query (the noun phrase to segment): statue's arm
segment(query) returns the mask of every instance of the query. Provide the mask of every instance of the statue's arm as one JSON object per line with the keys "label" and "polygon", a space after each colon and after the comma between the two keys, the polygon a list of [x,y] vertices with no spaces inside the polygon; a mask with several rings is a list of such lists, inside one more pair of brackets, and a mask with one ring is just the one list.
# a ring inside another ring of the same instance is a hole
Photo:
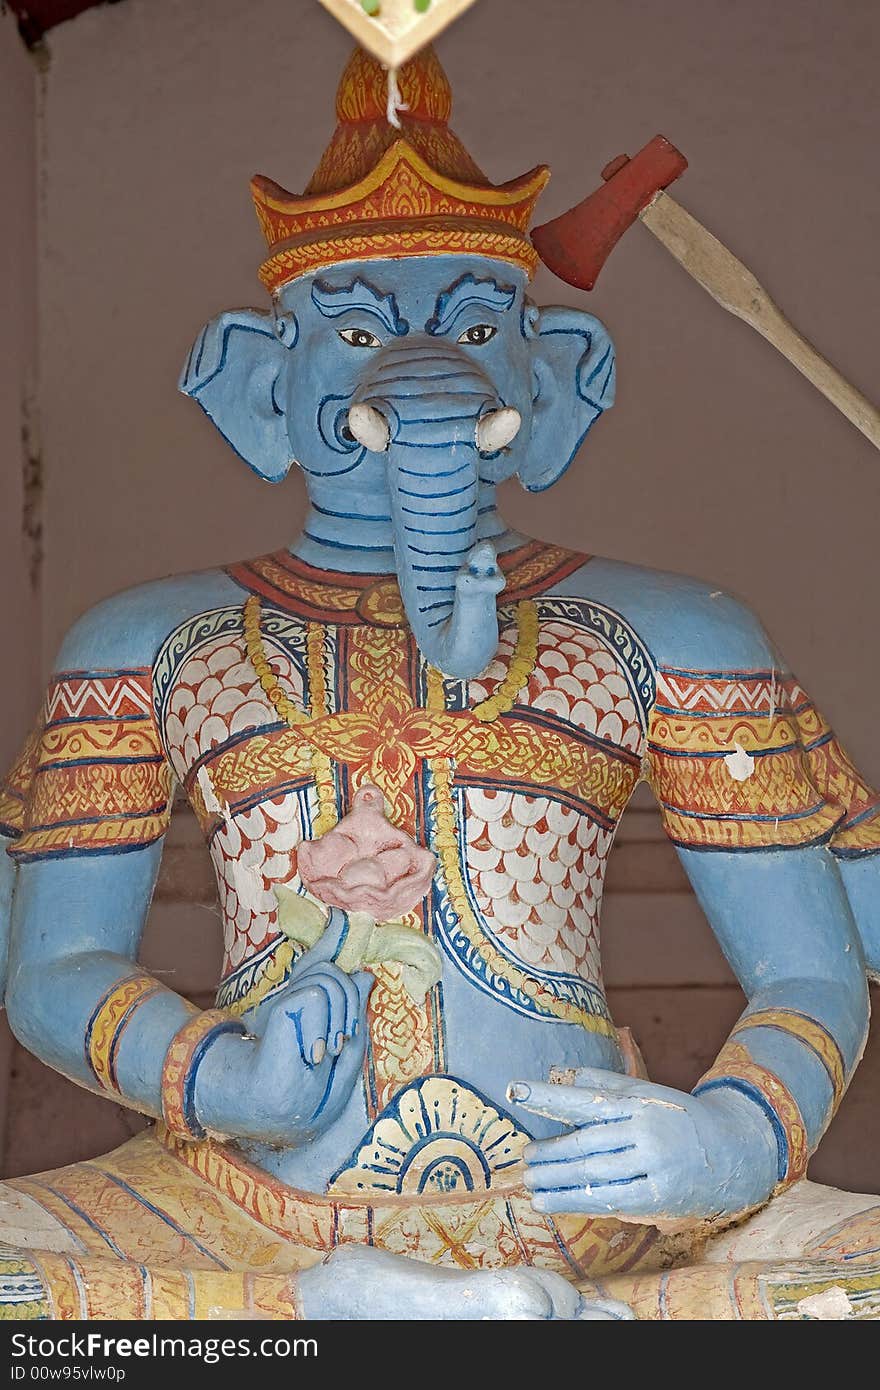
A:
{"label": "statue's arm", "polygon": [[6,1003],[10,1024],[20,1041],[44,1061],[79,1082],[154,1116],[162,1113],[162,1064],[172,1040],[193,1014],[192,1006],[137,965],[138,951],[160,861],[174,783],[153,713],[151,663],[132,660],[140,643],[136,636],[109,648],[107,634],[125,599],[83,619],[66,639],[36,727],[0,789],[0,819],[5,841],[0,881],[2,925],[8,937]]}
{"label": "statue's arm", "polygon": [[703,853],[679,849],[679,854],[705,913],[749,1002],[711,1069],[694,1088],[697,1096],[734,1092],[748,1098],[764,1112],[773,1129],[777,1147],[776,1182],[788,1183],[803,1175],[808,1160],[831,1121],[862,1052],[868,1032],[869,1006],[864,958],[859,936],[837,864],[827,845],[761,854]]}
{"label": "statue's arm", "polygon": [[[128,853],[19,863],[13,906],[7,1003],[10,1024],[19,1041],[44,1062],[79,1083],[149,1115],[164,1118],[172,1131],[187,1139],[214,1132],[265,1142],[294,1142],[313,1133],[319,1104],[332,1120],[359,1071],[363,1053],[359,1041],[347,1044],[344,1058],[336,1037],[355,1035],[369,985],[338,973],[318,952],[300,962],[291,986],[265,1011],[256,1037],[232,1016],[216,1010],[201,1012],[138,965],[137,953],[161,856],[159,843]],[[318,1060],[314,1046],[320,1037],[325,1046]]]}
{"label": "statue's arm", "polygon": [[842,869],[849,855],[880,849],[874,824],[878,799],[860,778],[824,718],[773,649],[753,615],[729,599],[727,614],[690,641],[697,644],[697,669],[688,671],[680,658],[658,672],[658,696],[648,729],[648,769],[665,825],[712,928],[747,997],[748,1006],[714,1064],[695,1090],[697,1096],[723,1098],[738,1094],[763,1109],[777,1139],[777,1182],[796,1180],[832,1118],[865,1044],[869,1009],[863,944]]}
{"label": "statue's arm", "polygon": [[582,1070],[571,1087],[529,1083],[528,1107],[578,1128],[570,1135],[533,1144],[527,1150],[527,1180],[539,1210],[692,1218],[735,1214],[764,1202],[776,1188],[797,1181],[832,1118],[864,1047],[869,1014],[864,958],[849,903],[834,857],[825,845],[763,853],[678,851],[707,917],[748,999],[747,1006],[711,1068],[688,1096],[668,1088],[592,1070]]}
{"label": "statue's arm", "polygon": [[13,903],[6,1002],[10,1024],[19,1041],[44,1062],[89,1088],[113,1094],[122,1102],[153,1116],[162,1114],[162,1068],[171,1040],[193,1014],[193,1007],[137,964],[138,950],[161,857],[161,841],[128,853],[73,856],[19,863]]}
{"label": "statue's arm", "polygon": [[863,947],[834,850],[836,837],[859,819],[858,796],[842,772],[837,747],[797,683],[785,671],[754,618],[732,600],[700,592],[695,613],[670,585],[668,593],[652,593],[653,609],[667,621],[650,637],[660,654],[657,696],[649,727],[646,766],[663,818],[712,927],[746,994],[748,1006],[713,1066],[691,1095],[598,1071],[581,1071],[572,1087],[515,1082],[511,1095],[540,1113],[577,1127],[572,1134],[529,1146],[527,1180],[539,1209],[691,1217],[732,1214],[765,1201],[776,1186],[796,1180],[828,1124],[862,1051],[869,1019]]}
{"label": "statue's arm", "polygon": [[[335,1119],[360,1074],[364,1030],[357,1028],[372,978],[345,976],[333,963],[331,933],[297,962],[287,986],[242,1021],[219,1010],[200,1011],[139,965],[138,955],[168,824],[174,779],[153,710],[152,642],[141,665],[127,645],[131,628],[110,605],[83,620],[67,639],[47,696],[39,728],[0,789],[0,830],[6,841],[0,888],[3,930],[10,924],[6,1005],[12,1031],[33,1054],[74,1080],[165,1122],[185,1139],[210,1131],[272,1143],[299,1143]],[[115,620],[122,633],[108,638]]]}

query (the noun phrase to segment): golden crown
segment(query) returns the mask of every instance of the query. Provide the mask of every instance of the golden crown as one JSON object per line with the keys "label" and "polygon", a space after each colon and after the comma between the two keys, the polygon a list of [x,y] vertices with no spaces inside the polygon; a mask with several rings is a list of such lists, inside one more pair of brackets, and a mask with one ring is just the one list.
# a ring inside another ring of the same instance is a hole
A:
{"label": "golden crown", "polygon": [[340,261],[448,254],[477,254],[509,262],[533,275],[538,257],[526,234],[534,206],[550,175],[545,165],[501,186],[490,184],[448,125],[453,100],[448,80],[432,49],[425,49],[398,71],[397,127],[389,118],[388,73],[377,59],[357,49],[343,72],[336,98],[337,128],[303,196],[292,195],[263,175],[251,182],[253,200],[270,253],[260,269],[260,279],[273,294],[294,279]]}

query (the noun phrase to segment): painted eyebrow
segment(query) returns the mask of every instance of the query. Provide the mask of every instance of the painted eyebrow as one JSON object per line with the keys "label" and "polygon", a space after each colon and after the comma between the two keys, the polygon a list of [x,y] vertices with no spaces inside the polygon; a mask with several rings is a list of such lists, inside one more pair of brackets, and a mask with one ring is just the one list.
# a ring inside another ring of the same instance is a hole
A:
{"label": "painted eyebrow", "polygon": [[499,313],[510,309],[516,297],[516,287],[502,285],[490,278],[479,280],[469,273],[460,278],[438,296],[432,317],[426,324],[426,331],[433,335],[447,331],[461,311],[469,305],[476,304]]}
{"label": "painted eyebrow", "polygon": [[315,281],[311,290],[311,300],[322,315],[332,319],[350,311],[366,312],[379,318],[392,334],[402,336],[409,332],[409,324],[400,315],[395,297],[392,293],[384,294],[360,276],[348,285],[335,288],[322,281]]}

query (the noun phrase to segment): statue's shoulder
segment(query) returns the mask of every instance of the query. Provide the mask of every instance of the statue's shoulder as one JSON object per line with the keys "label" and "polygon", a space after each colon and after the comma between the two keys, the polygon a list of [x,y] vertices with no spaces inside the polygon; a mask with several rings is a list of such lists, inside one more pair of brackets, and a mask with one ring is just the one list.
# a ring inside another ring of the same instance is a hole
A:
{"label": "statue's shoulder", "polygon": [[203,613],[227,606],[242,604],[243,592],[223,570],[217,569],[164,578],[127,589],[98,603],[74,623],[63,640],[56,662],[57,671],[98,671],[151,668],[166,639],[181,625]]}
{"label": "statue's shoulder", "polygon": [[608,559],[585,557],[584,564],[559,585],[558,592],[605,606],[620,617],[646,647],[658,666],[698,671],[750,671],[779,666],[779,659],[758,617],[745,602],[710,582]]}

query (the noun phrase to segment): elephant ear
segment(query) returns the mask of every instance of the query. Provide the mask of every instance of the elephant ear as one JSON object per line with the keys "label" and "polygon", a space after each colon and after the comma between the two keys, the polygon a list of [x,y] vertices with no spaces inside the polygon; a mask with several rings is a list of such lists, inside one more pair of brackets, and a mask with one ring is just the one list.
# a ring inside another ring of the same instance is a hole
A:
{"label": "elephant ear", "polygon": [[195,399],[238,455],[262,478],[276,482],[284,478],[292,465],[280,379],[289,361],[287,353],[297,340],[296,320],[291,314],[279,317],[252,309],[227,310],[207,324],[194,343],[179,382],[179,390]]}
{"label": "elephant ear", "polygon": [[614,402],[615,380],[615,353],[608,331],[598,319],[581,311],[559,307],[532,313],[530,336],[535,380],[532,433],[527,461],[519,469],[520,480],[529,491],[539,492],[551,486],[568,468],[592,425]]}

